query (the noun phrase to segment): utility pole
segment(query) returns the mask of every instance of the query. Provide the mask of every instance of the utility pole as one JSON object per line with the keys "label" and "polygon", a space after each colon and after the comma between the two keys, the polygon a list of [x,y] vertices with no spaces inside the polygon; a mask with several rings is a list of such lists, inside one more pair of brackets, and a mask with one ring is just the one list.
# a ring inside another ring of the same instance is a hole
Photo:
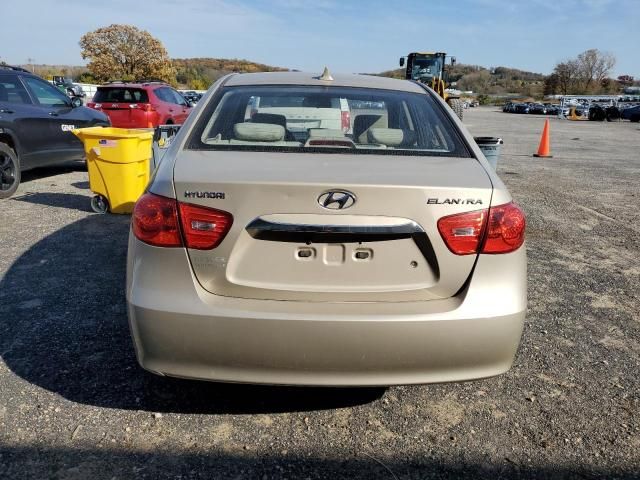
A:
{"label": "utility pole", "polygon": [[27,59],[27,64],[30,65],[31,65],[32,71],[33,74],[34,72],[34,67],[33,63],[36,60],[30,57],[28,58]]}

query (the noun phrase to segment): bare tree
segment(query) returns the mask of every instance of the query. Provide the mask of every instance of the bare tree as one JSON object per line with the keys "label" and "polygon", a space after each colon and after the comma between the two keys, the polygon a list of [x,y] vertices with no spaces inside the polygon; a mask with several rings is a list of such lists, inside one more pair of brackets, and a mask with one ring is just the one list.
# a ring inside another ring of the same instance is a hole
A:
{"label": "bare tree", "polygon": [[594,49],[590,49],[580,54],[574,59],[570,59],[560,62],[556,65],[552,74],[553,78],[548,78],[546,85],[548,90],[553,89],[557,89],[559,93],[564,95],[571,94],[585,94],[597,91],[604,91],[611,90],[612,86],[611,82],[607,82],[609,75],[615,64],[616,60],[612,54]]}
{"label": "bare tree", "polygon": [[559,88],[561,94],[566,95],[574,92],[579,75],[579,67],[576,60],[567,60],[564,62],[558,63],[554,69],[554,73],[557,77],[557,85]]}
{"label": "bare tree", "polygon": [[585,92],[588,92],[599,87],[608,76],[615,65],[616,60],[612,53],[602,52],[596,49],[590,49],[578,55],[577,62],[580,76]]}

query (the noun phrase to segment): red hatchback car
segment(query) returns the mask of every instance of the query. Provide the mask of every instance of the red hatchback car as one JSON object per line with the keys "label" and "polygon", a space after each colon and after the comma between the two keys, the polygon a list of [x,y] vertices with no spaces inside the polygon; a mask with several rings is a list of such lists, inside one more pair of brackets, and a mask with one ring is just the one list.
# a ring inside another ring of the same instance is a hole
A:
{"label": "red hatchback car", "polygon": [[183,124],[193,107],[182,95],[166,83],[153,81],[145,82],[141,81],[135,83],[113,82],[98,88],[92,102],[88,103],[88,107],[104,112],[110,119],[113,127],[130,128],[150,128],[165,124]]}

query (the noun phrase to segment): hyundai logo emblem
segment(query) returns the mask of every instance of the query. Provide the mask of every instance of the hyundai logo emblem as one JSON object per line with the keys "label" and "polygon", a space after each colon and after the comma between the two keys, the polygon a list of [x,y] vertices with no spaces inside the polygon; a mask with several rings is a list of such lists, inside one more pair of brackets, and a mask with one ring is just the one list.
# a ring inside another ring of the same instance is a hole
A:
{"label": "hyundai logo emblem", "polygon": [[340,210],[351,207],[355,203],[356,199],[355,195],[347,191],[339,190],[331,190],[321,194],[318,198],[318,204],[322,207],[327,209]]}

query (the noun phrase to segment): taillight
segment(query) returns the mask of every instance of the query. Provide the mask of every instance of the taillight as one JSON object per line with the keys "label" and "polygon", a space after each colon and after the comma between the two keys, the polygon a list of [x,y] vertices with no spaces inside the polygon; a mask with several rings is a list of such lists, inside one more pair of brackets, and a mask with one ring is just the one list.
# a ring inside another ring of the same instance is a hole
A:
{"label": "taillight", "polygon": [[206,250],[215,248],[222,242],[232,225],[233,221],[233,217],[230,213],[223,211],[191,204],[180,203],[179,208],[181,225],[186,247],[196,249]]}
{"label": "taillight", "polygon": [[341,110],[341,126],[344,133],[347,133],[350,129],[350,112],[348,111],[343,110],[342,112]]}
{"label": "taillight", "polygon": [[132,226],[134,235],[140,240],[148,244],[161,247],[177,247],[182,246],[177,213],[177,204],[176,200],[156,195],[150,193],[146,193],[139,199],[135,205],[132,217]]}
{"label": "taillight", "polygon": [[446,245],[454,254],[463,255],[482,253],[491,254],[509,253],[518,249],[524,243],[526,223],[524,213],[514,202],[493,207],[488,210],[480,210],[447,216],[438,220],[438,229]]}
{"label": "taillight", "polygon": [[525,238],[526,221],[524,213],[514,202],[490,208],[488,223],[485,239],[482,249],[482,253],[496,254],[507,253],[517,250],[523,243]]}
{"label": "taillight", "polygon": [[88,102],[87,105],[88,108],[96,109],[97,110],[101,109],[102,105],[100,103]]}
{"label": "taillight", "polygon": [[449,250],[458,255],[477,254],[487,217],[487,209],[464,213],[451,215],[439,219],[437,224],[438,230]]}
{"label": "taillight", "polygon": [[230,213],[215,209],[190,204],[180,203],[175,200],[150,193],[145,193],[137,202],[134,208],[132,219],[133,233],[140,240],[148,244],[161,247],[179,247],[184,245],[189,248],[205,250],[215,248],[221,243],[232,226],[233,217]]}
{"label": "taillight", "polygon": [[155,107],[152,104],[148,103],[139,103],[141,104],[137,104],[139,108],[146,112],[148,112],[155,111]]}

